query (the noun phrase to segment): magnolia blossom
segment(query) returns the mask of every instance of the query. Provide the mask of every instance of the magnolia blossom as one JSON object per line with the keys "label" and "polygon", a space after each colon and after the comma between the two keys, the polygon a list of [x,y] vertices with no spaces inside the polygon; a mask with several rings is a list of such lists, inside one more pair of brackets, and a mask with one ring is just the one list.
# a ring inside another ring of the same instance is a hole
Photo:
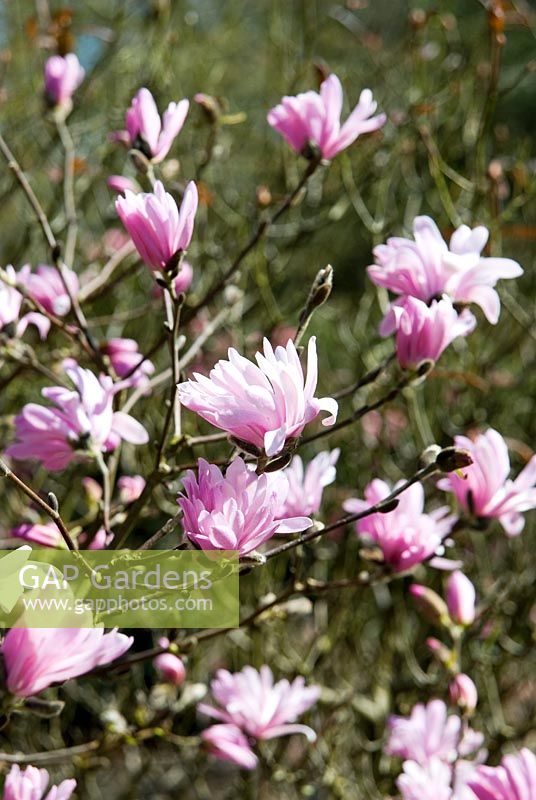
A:
{"label": "magnolia blossom", "polygon": [[316,455],[308,464],[305,469],[300,455],[294,456],[290,464],[283,472],[288,481],[289,488],[286,500],[278,512],[281,517],[297,515],[312,515],[317,513],[320,509],[324,488],[334,482],[336,475],[336,464],[341,450],[337,448],[332,451],[324,451]]}
{"label": "magnolia blossom", "polygon": [[130,504],[139,498],[142,493],[146,483],[145,479],[139,475],[133,476],[121,476],[116,483],[119,489],[120,499],[123,504]]}
{"label": "magnolia blossom", "polygon": [[[384,560],[395,572],[406,570],[430,557],[440,549],[442,542],[451,530],[456,518],[450,515],[448,507],[444,506],[424,514],[424,489],[420,483],[415,483],[399,495],[397,508],[387,513],[374,513],[356,522],[357,535],[369,538],[381,548]],[[344,502],[343,508],[350,513],[359,513],[386,498],[392,491],[389,485],[382,480],[374,479],[365,489],[365,499],[350,499]],[[398,482],[394,488],[398,488],[402,482]]]}
{"label": "magnolia blossom", "polygon": [[136,181],[125,176],[119,175],[112,175],[108,177],[106,182],[109,188],[118,193],[124,194],[127,190],[136,193],[142,191]]}
{"label": "magnolia blossom", "polygon": [[449,765],[436,758],[432,758],[424,767],[414,761],[405,761],[403,765],[403,772],[397,780],[397,786],[401,793],[403,800],[430,800],[430,791],[433,786],[433,800],[474,800],[474,796],[468,787],[468,782],[475,772],[475,766],[472,762],[460,760],[454,765]]}
{"label": "magnolia blossom", "polygon": [[320,688],[316,686],[306,687],[303,677],[297,677],[291,684],[285,678],[274,684],[273,674],[269,667],[265,665],[258,671],[250,666],[243,667],[242,671],[234,674],[222,669],[218,670],[215,678],[211,683],[211,692],[219,708],[200,703],[198,709],[206,715],[226,723],[235,725],[248,735],[261,741],[295,733],[303,733],[310,742],[315,741],[317,735],[310,727],[300,724],[295,724],[295,720],[315,703],[320,695]]}
{"label": "magnolia blossom", "polygon": [[45,523],[24,523],[12,529],[11,534],[14,537],[26,540],[42,546],[55,548],[65,546],[64,541],[58,528],[52,521]]}
{"label": "magnolia blossom", "polygon": [[41,339],[45,340],[50,328],[50,321],[42,314],[35,312],[30,312],[20,317],[20,313],[24,297],[15,287],[18,281],[18,277],[13,267],[9,264],[3,271],[7,280],[0,279],[0,332],[12,325],[14,336],[21,337],[29,324],[35,325],[38,330]]}
{"label": "magnolia blossom", "polygon": [[107,356],[116,375],[123,380],[119,384],[121,388],[136,387],[148,387],[150,375],[154,373],[155,368],[152,362],[144,358],[140,352],[136,340],[124,338],[111,338],[101,346],[101,352]]}
{"label": "magnolia blossom", "polygon": [[455,623],[466,626],[472,624],[475,618],[475,607],[476,593],[475,588],[471,581],[461,572],[457,570],[450,575],[447,582],[447,595],[446,593],[448,612],[451,618]]}
{"label": "magnolia blossom", "polygon": [[46,769],[40,769],[30,765],[23,770],[15,763],[6,777],[3,792],[3,800],[69,800],[73,793],[77,782],[73,779],[64,780],[58,785],[51,786],[50,791],[46,791],[49,785],[50,778]]}
{"label": "magnolia blossom", "polygon": [[500,766],[495,767],[483,766],[478,767],[475,775],[470,778],[469,786],[478,800],[532,800],[536,795],[536,756],[524,747],[517,755],[509,755],[503,758]]}
{"label": "magnolia blossom", "polygon": [[244,769],[250,770],[255,769],[258,763],[258,759],[252,749],[247,736],[234,724],[217,724],[211,726],[201,733],[201,737],[205,745],[212,754],[221,760],[233,763]]}
{"label": "magnolia blossom", "polygon": [[194,378],[177,386],[181,403],[210,423],[271,456],[281,452],[287,440],[299,437],[306,424],[316,418],[320,411],[328,411],[330,416],[321,421],[323,425],[332,425],[336,420],[338,405],[334,399],[325,397],[320,399],[314,397],[317,381],[317,357],[315,336],[308,343],[307,374],[306,381],[295,345],[290,338],[286,347],[279,346],[274,349],[265,338],[263,353],[257,352],[255,356],[258,366],[239,354],[233,347],[228,349],[228,360],[219,360],[208,377],[194,372]]}
{"label": "magnolia blossom", "polygon": [[536,508],[536,456],[533,456],[515,480],[508,479],[511,468],[506,442],[498,431],[490,428],[486,433],[477,435],[473,440],[463,436],[455,436],[455,446],[466,450],[470,453],[473,463],[463,470],[463,478],[456,473],[450,474],[438,482],[438,488],[448,492],[454,492],[461,507],[468,513],[478,519],[492,519],[497,518],[508,536],[515,536],[520,534],[524,526],[524,519],[521,513]]}
{"label": "magnolia blossom", "polygon": [[[466,304],[474,303],[480,307],[491,324],[497,324],[500,311],[500,299],[494,288],[498,280],[519,277],[523,272],[521,266],[511,259],[482,257],[481,253],[487,242],[489,233],[485,227],[479,226],[472,230],[466,225],[460,226],[451,237],[449,245],[444,241],[435,222],[427,216],[415,217],[413,225],[414,240],[397,237],[389,238],[387,243],[374,248],[375,264],[368,267],[368,275],[374,283],[404,297],[414,297],[427,303],[445,294],[455,303]],[[386,335],[393,331],[393,318],[388,314],[381,331]]]}
{"label": "magnolia blossom", "polygon": [[161,162],[167,155],[174,140],[182,128],[189,108],[189,101],[184,99],[179,102],[170,102],[161,121],[155,101],[150,91],[146,88],[141,88],[134,97],[129,108],[126,113],[125,122],[126,130],[117,132],[111,135],[114,139],[124,142],[127,146],[141,151],[147,158],[155,163]]}
{"label": "magnolia blossom", "polygon": [[200,458],[198,462],[198,475],[189,470],[183,480],[184,494],[179,495],[178,502],[183,512],[183,527],[190,540],[199,548],[205,550],[221,549],[238,551],[241,556],[254,550],[276,533],[292,533],[305,530],[313,523],[309,518],[301,516],[280,518],[278,512],[285,500],[289,483],[281,473],[264,473],[258,477],[253,466],[247,466],[241,458],[236,458],[228,468],[224,478],[220,469]]}
{"label": "magnolia blossom", "polygon": [[463,673],[458,673],[451,682],[449,686],[449,695],[452,703],[456,705],[464,711],[472,713],[476,707],[478,702],[478,692],[476,686],[471,678],[467,675]]}
{"label": "magnolia blossom", "polygon": [[70,53],[64,56],[55,55],[49,58],[45,63],[44,72],[45,92],[49,100],[54,104],[58,106],[62,106],[69,105],[73,94],[82,82],[85,75],[85,71],[80,64],[76,54]]}
{"label": "magnolia blossom", "polygon": [[310,91],[294,96],[284,96],[280,104],[269,112],[267,118],[270,125],[279,132],[297,153],[307,152],[309,148],[317,148],[323,159],[330,160],[354,142],[361,134],[378,130],[386,121],[385,113],[374,116],[377,105],[370,90],[366,89],[362,91],[357,105],[341,127],[340,120],[343,101],[343,93],[340,81],[336,75],[332,74],[321,84],[320,93]]}
{"label": "magnolia blossom", "polygon": [[129,415],[113,409],[114,388],[112,379],[104,375],[99,379],[89,370],[82,368],[70,361],[64,370],[75,388],[71,390],[63,386],[47,387],[42,390],[42,395],[56,406],[51,408],[32,403],[24,406],[21,413],[15,418],[16,442],[7,449],[7,454],[18,459],[36,459],[41,461],[46,469],[60,471],[81,454],[89,455],[114,450],[122,439],[135,444],[145,444],[148,440],[148,434],[144,427]]}
{"label": "magnolia blossom", "polygon": [[79,289],[79,283],[77,275],[73,270],[66,268],[64,272],[65,284],[56,267],[41,264],[37,266],[36,271],[32,273],[30,265],[23,266],[17,276],[17,282],[26,289],[29,295],[41,305],[48,312],[60,317],[64,316],[70,311],[71,305],[70,295],[76,296]]}
{"label": "magnolia blossom", "polygon": [[133,638],[114,631],[105,634],[102,628],[21,628],[12,628],[7,634],[1,647],[6,671],[6,685],[11,694],[22,697],[32,696],[42,691],[54,683],[62,682],[84,674],[99,666],[113,661],[127,651],[133,643]]}
{"label": "magnolia blossom", "polygon": [[458,756],[465,757],[478,749],[483,741],[483,735],[469,728],[463,729],[460,717],[455,714],[448,716],[446,703],[437,699],[430,701],[427,705],[419,704],[414,706],[409,717],[391,716],[388,723],[389,737],[385,750],[388,754],[416,762],[425,768],[435,758],[448,764],[457,760]]}
{"label": "magnolia blossom", "polygon": [[475,329],[476,318],[467,309],[458,315],[449,298],[445,295],[440,301],[433,300],[429,307],[424,301],[410,297],[405,300],[403,305],[394,305],[392,309],[396,331],[396,354],[399,364],[405,369],[416,369],[424,362],[429,361],[436,362],[442,353],[456,337],[467,335]]}
{"label": "magnolia blossom", "polygon": [[187,185],[181,205],[180,210],[172,196],[166,192],[162,183],[157,180],[152,193],[134,193],[126,189],[124,195],[116,199],[115,207],[140,256],[145,263],[154,270],[162,270],[182,252],[186,251],[191,241],[198,202],[198,195],[196,184],[192,181]]}

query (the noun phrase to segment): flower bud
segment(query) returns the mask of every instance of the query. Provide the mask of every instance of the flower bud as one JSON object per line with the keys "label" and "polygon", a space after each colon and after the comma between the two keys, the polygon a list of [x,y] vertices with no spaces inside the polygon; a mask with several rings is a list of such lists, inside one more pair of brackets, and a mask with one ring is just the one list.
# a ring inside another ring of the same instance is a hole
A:
{"label": "flower bud", "polygon": [[449,687],[449,693],[451,702],[462,710],[468,713],[472,713],[476,707],[478,700],[478,694],[477,689],[473,681],[468,675],[461,673],[454,678]]}
{"label": "flower bud", "polygon": [[475,604],[476,594],[475,589],[471,581],[461,571],[455,571],[449,577],[447,584],[447,602],[448,612],[452,621],[458,624],[466,626],[471,624],[475,618]]}
{"label": "flower bud", "polygon": [[442,625],[443,621],[448,619],[448,612],[447,605],[437,593],[428,587],[417,584],[411,584],[409,590],[415,601],[418,609],[426,619],[435,624]]}
{"label": "flower bud", "polygon": [[437,659],[441,663],[445,665],[451,661],[452,657],[452,651],[437,639],[433,637],[426,638],[426,645],[431,652]]}
{"label": "flower bud", "polygon": [[[162,653],[154,658],[153,665],[164,681],[176,686],[180,685],[184,682],[186,675],[186,670],[183,661],[176,655],[170,652]],[[169,641],[166,637],[159,640],[160,647],[169,647]]]}

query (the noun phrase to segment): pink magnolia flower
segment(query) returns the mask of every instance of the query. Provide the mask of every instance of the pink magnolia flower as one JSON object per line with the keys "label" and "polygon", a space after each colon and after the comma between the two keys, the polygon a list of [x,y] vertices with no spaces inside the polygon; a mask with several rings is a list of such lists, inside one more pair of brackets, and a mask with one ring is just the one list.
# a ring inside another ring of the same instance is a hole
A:
{"label": "pink magnolia flower", "polygon": [[125,653],[132,645],[134,639],[114,630],[105,634],[102,628],[14,628],[7,633],[1,649],[4,659],[7,678],[6,685],[11,694],[22,697],[27,697],[37,694],[53,684],[83,675],[98,666],[109,663]]}
{"label": "pink magnolia flower", "polygon": [[[381,548],[385,562],[396,572],[404,571],[429,558],[440,549],[442,542],[450,531],[456,519],[448,513],[448,507],[444,506],[424,514],[424,490],[421,484],[417,483],[407,489],[398,497],[399,503],[393,511],[386,513],[374,513],[356,522],[357,535],[369,538]],[[382,480],[374,479],[365,489],[365,499],[349,499],[342,504],[348,513],[359,513],[386,498],[392,491],[389,485]]]}
{"label": "pink magnolia flower", "polygon": [[[184,682],[186,675],[186,670],[183,661],[177,656],[172,653],[169,652],[160,654],[154,658],[153,663],[156,670],[162,677],[165,681],[173,685],[178,686]],[[160,647],[169,647],[170,641],[165,637],[161,637],[158,643]]]}
{"label": "pink magnolia flower", "polygon": [[337,76],[332,74],[321,84],[320,93],[310,91],[294,96],[284,96],[280,104],[268,112],[268,123],[281,134],[290,146],[298,153],[304,152],[310,147],[318,148],[323,159],[330,160],[354,142],[361,134],[378,130],[386,121],[385,113],[374,116],[377,105],[370,90],[366,89],[361,92],[358,104],[341,127],[340,120],[343,101],[342,86]]}
{"label": "pink magnolia flower", "polygon": [[154,163],[159,163],[166,157],[174,140],[182,128],[189,108],[189,102],[186,98],[178,102],[170,103],[161,120],[153,96],[147,88],[141,88],[134,97],[129,108],[126,113],[125,122],[126,130],[117,132],[111,135],[117,140],[124,142],[128,147],[139,150]]}
{"label": "pink magnolia flower", "polygon": [[260,740],[265,740],[295,733],[303,733],[310,742],[315,741],[317,735],[310,727],[300,724],[295,724],[295,720],[315,703],[320,695],[320,688],[316,686],[306,687],[303,677],[297,677],[291,684],[286,678],[274,684],[273,674],[270,668],[264,664],[259,671],[250,666],[243,667],[242,671],[234,674],[222,669],[218,670],[215,678],[211,683],[212,694],[219,708],[203,704],[198,704],[198,710],[207,715],[220,721],[238,726],[246,734]]}
{"label": "pink magnolia flower", "polygon": [[521,513],[536,508],[536,456],[533,456],[515,480],[508,478],[511,468],[506,442],[498,431],[490,428],[486,433],[477,435],[474,440],[464,436],[455,436],[455,446],[468,450],[474,462],[463,470],[463,478],[455,473],[450,474],[438,482],[438,487],[444,491],[453,492],[464,511],[479,519],[492,519],[497,518],[508,536],[515,536],[520,534],[524,526],[524,519]]}
{"label": "pink magnolia flower", "polygon": [[478,692],[476,686],[471,678],[467,675],[463,673],[458,673],[451,682],[449,686],[449,695],[452,703],[465,711],[470,713],[474,711],[478,702]]}
{"label": "pink magnolia flower", "polygon": [[145,444],[148,440],[148,434],[144,427],[129,415],[113,409],[114,388],[112,379],[106,376],[99,379],[90,371],[70,362],[64,371],[74,386],[73,391],[62,386],[47,387],[42,390],[42,395],[56,406],[51,408],[32,403],[24,406],[21,413],[15,418],[16,442],[7,449],[7,454],[17,459],[36,459],[41,461],[46,469],[58,471],[67,467],[69,463],[81,455],[91,456],[99,452],[109,452],[117,447],[121,439],[136,444]]}
{"label": "pink magnolia flower", "polygon": [[476,318],[467,310],[458,315],[449,298],[445,296],[439,301],[433,300],[430,306],[420,300],[410,297],[405,300],[403,305],[392,306],[396,329],[396,356],[401,367],[405,369],[415,369],[424,362],[429,361],[436,362],[442,353],[455,338],[468,335],[476,325]]}
{"label": "pink magnolia flower", "polygon": [[64,56],[55,55],[47,59],[44,69],[45,92],[50,101],[58,106],[67,105],[70,103],[72,96],[83,80],[85,75],[85,71],[80,64],[76,54],[70,53]]}
{"label": "pink magnolia flower", "polygon": [[65,546],[64,541],[56,525],[50,521],[46,523],[25,523],[12,529],[11,534],[14,537],[20,538],[43,546],[56,548]]}
{"label": "pink magnolia flower", "polygon": [[187,185],[181,205],[180,210],[172,196],[166,192],[162,183],[157,180],[153,193],[141,193],[135,194],[127,189],[124,195],[116,199],[115,207],[140,256],[145,263],[154,270],[164,269],[177,254],[187,250],[192,237],[198,202],[198,195],[196,184],[192,181]]}
{"label": "pink magnolia flower", "polygon": [[64,780],[58,785],[51,786],[50,790],[45,794],[50,781],[49,774],[46,769],[39,769],[33,766],[28,766],[23,770],[17,765],[13,765],[5,780],[3,795],[3,800],[69,800],[73,793],[77,782],[73,779]]}
{"label": "pink magnolia flower", "polygon": [[[18,283],[24,287],[30,296],[38,302],[48,312],[60,317],[64,316],[70,311],[71,301],[62,279],[56,267],[40,264],[32,274],[30,265],[25,265],[18,274],[17,279]],[[78,277],[74,271],[67,269],[65,273],[66,281],[71,295],[76,296],[79,289]]]}
{"label": "pink magnolia flower", "polygon": [[102,353],[107,356],[116,375],[123,380],[116,386],[116,391],[119,385],[122,388],[149,386],[149,376],[154,373],[155,367],[151,361],[144,359],[138,348],[138,344],[134,339],[122,338],[111,338],[101,346]]}
{"label": "pink magnolia flower", "polygon": [[332,425],[336,420],[338,405],[334,398],[314,398],[317,381],[316,337],[311,337],[308,344],[307,377],[305,381],[298,354],[291,338],[285,348],[279,345],[274,351],[268,340],[264,339],[264,353],[256,353],[257,366],[241,355],[233,348],[228,349],[228,360],[219,360],[207,377],[194,372],[194,378],[178,385],[179,398],[183,405],[199,414],[202,418],[236,438],[253,445],[270,457],[282,451],[287,440],[299,437],[306,424],[314,419],[323,409],[331,415],[322,421],[322,425]]}
{"label": "pink magnolia flower", "polygon": [[469,786],[478,800],[532,800],[536,795],[536,756],[525,747],[517,755],[509,755],[503,758],[500,766],[495,767],[483,766],[477,768],[476,775],[469,780]]}
{"label": "pink magnolia flower", "polygon": [[277,514],[282,517],[304,515],[310,516],[317,513],[320,509],[324,488],[334,482],[336,475],[336,464],[341,450],[337,448],[332,451],[324,451],[316,455],[309,463],[305,469],[300,455],[294,456],[290,464],[283,472],[288,481],[289,487],[288,493],[285,501]]}
{"label": "pink magnolia flower", "polygon": [[433,794],[434,800],[475,800],[468,786],[468,782],[475,771],[475,766],[471,761],[460,760],[454,765],[449,765],[436,758],[432,758],[424,767],[414,761],[405,761],[403,765],[403,772],[397,780],[397,785],[401,793],[403,800],[430,800],[430,787],[433,787]]}
{"label": "pink magnolia flower", "polygon": [[13,267],[9,265],[3,270],[7,280],[0,279],[0,331],[12,325],[15,337],[21,337],[29,324],[35,325],[42,340],[46,338],[50,328],[50,321],[42,314],[35,312],[30,312],[20,318],[21,308],[25,297],[15,288],[19,279]]}
{"label": "pink magnolia flower", "polygon": [[249,466],[240,458],[236,458],[228,468],[224,478],[220,469],[200,458],[198,462],[198,475],[189,470],[183,480],[184,494],[179,495],[178,502],[183,512],[183,527],[190,540],[199,548],[205,550],[237,550],[241,556],[254,550],[276,533],[292,533],[305,530],[313,523],[309,518],[300,516],[281,519],[278,514],[288,490],[288,482],[281,473],[266,473],[257,476],[254,466]]}
{"label": "pink magnolia flower", "polygon": [[471,581],[461,572],[457,570],[450,575],[447,582],[447,605],[449,614],[454,623],[466,626],[472,624],[475,618],[475,607],[476,595],[475,588]]}
{"label": "pink magnolia flower", "polygon": [[124,194],[127,190],[134,193],[141,191],[139,185],[133,180],[127,177],[120,175],[111,175],[107,180],[107,184],[109,188],[118,193]]}
{"label": "pink magnolia flower", "polygon": [[201,733],[201,737],[210,752],[221,760],[233,763],[244,769],[250,770],[255,769],[258,763],[257,757],[251,748],[248,738],[235,724],[218,724],[211,726]]}
{"label": "pink magnolia flower", "polygon": [[119,493],[121,502],[126,505],[131,503],[138,499],[142,493],[146,483],[145,479],[141,475],[129,476],[120,476],[117,482],[117,485],[120,491]]}
{"label": "pink magnolia flower", "polygon": [[458,756],[464,757],[476,751],[483,743],[483,735],[469,728],[463,730],[461,718],[456,714],[448,716],[446,704],[441,700],[431,700],[427,705],[419,704],[414,706],[409,717],[391,716],[388,721],[389,737],[385,750],[387,754],[416,762],[425,768],[434,759],[438,759],[448,764],[456,761]]}
{"label": "pink magnolia flower", "polygon": [[[427,216],[417,216],[413,223],[414,240],[397,237],[389,238],[387,243],[374,248],[375,264],[368,267],[368,275],[374,283],[404,297],[414,297],[426,303],[445,294],[455,303],[464,304],[476,303],[481,308],[490,323],[497,324],[500,312],[500,299],[494,288],[498,280],[516,278],[523,273],[521,266],[511,259],[482,257],[481,253],[487,241],[489,233],[485,227],[479,226],[472,230],[463,224],[453,233],[448,246],[443,239],[435,222]],[[393,330],[393,319],[388,314],[382,326],[382,332],[385,336]]]}

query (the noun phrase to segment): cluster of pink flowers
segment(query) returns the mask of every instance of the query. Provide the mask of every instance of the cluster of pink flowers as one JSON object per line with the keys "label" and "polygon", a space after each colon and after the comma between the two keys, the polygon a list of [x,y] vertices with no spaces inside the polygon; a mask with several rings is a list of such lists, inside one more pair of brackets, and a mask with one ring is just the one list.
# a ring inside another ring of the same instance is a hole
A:
{"label": "cluster of pink flowers", "polygon": [[294,721],[311,707],[320,697],[320,688],[316,686],[306,687],[303,677],[298,677],[291,684],[286,678],[275,683],[272,672],[265,664],[259,671],[248,665],[240,672],[233,674],[220,668],[211,684],[212,695],[218,707],[200,704],[197,710],[223,723],[212,726],[203,732],[202,737],[209,750],[220,759],[233,762],[246,769],[254,769],[258,762],[252,746],[256,740],[266,740],[296,733],[304,734],[310,742],[316,741],[316,733],[309,727]]}
{"label": "cluster of pink flowers", "polygon": [[290,339],[285,347],[279,346],[274,350],[268,340],[264,340],[263,353],[256,353],[257,366],[230,347],[227,360],[220,360],[211,371],[208,378],[198,373],[189,381],[179,384],[178,391],[181,403],[215,426],[227,432],[236,440],[250,445],[270,457],[280,453],[288,441],[299,437],[307,423],[313,421],[322,410],[330,414],[323,421],[322,425],[332,425],[336,420],[339,404],[332,398],[314,398],[318,372],[315,336],[308,343],[307,374],[306,380],[294,342]]}
{"label": "cluster of pink flowers", "polygon": [[524,528],[524,519],[522,513],[536,507],[536,455],[532,458],[514,481],[509,478],[511,467],[506,442],[499,432],[490,428],[486,433],[480,434],[473,439],[463,436],[455,436],[455,445],[468,451],[474,462],[463,470],[462,476],[456,473],[450,474],[438,482],[438,487],[444,491],[453,493],[463,511],[478,520],[498,519],[508,536],[518,536]]}
{"label": "cluster of pink flowers", "polygon": [[56,406],[51,408],[34,403],[26,404],[15,420],[16,442],[5,451],[16,459],[39,459],[48,470],[63,470],[77,457],[89,456],[114,450],[122,439],[133,444],[145,444],[148,440],[148,434],[143,426],[126,413],[113,410],[114,385],[111,378],[104,376],[97,378],[90,370],[84,369],[73,363],[67,363],[64,372],[75,388],[69,389],[64,386],[47,387],[42,390],[42,395]]}
{"label": "cluster of pink flowers", "polygon": [[154,163],[160,163],[167,155],[175,139],[183,127],[189,108],[189,101],[184,99],[177,103],[173,102],[169,104],[161,120],[153,96],[147,88],[141,88],[134,97],[125,117],[125,130],[112,134],[112,138],[123,143],[130,148],[138,149],[150,160]]}
{"label": "cluster of pink flowers", "polygon": [[[464,728],[461,718],[456,714],[448,715],[445,703],[440,700],[432,700],[426,705],[416,704],[409,717],[392,716],[388,722],[389,738],[384,751],[390,755],[404,759],[403,772],[396,782],[404,800],[430,800],[430,786],[434,786],[434,796],[446,800],[470,800],[471,794],[467,789],[468,782],[475,771],[475,762],[466,760],[482,746],[484,736],[468,727]],[[484,754],[477,754],[478,759]]]}
{"label": "cluster of pink flowers", "polygon": [[72,779],[64,780],[58,785],[51,786],[47,793],[50,781],[49,774],[46,769],[40,769],[33,766],[29,766],[22,770],[18,765],[13,765],[5,780],[2,800],[69,800],[76,787],[76,781]]}
{"label": "cluster of pink flowers", "polygon": [[199,458],[197,475],[189,470],[183,479],[184,493],[179,496],[178,502],[183,512],[183,526],[186,534],[196,547],[205,550],[236,550],[242,556],[255,550],[262,544],[277,533],[283,534],[303,531],[313,523],[310,518],[302,516],[281,518],[278,513],[283,509],[288,489],[288,482],[282,473],[272,473],[257,475],[253,465],[248,466],[241,458],[235,458],[224,476],[218,467]]}
{"label": "cluster of pink flowers", "polygon": [[6,686],[10,693],[19,697],[29,697],[37,694],[55,683],[59,683],[84,674],[99,666],[110,663],[126,652],[132,646],[133,638],[114,631],[105,634],[102,628],[13,628],[7,634],[1,647],[6,673]]}
{"label": "cluster of pink flowers", "polygon": [[363,90],[357,105],[341,127],[340,120],[343,101],[342,86],[337,76],[332,74],[321,84],[320,93],[309,91],[293,97],[285,96],[278,105],[268,113],[268,123],[283,136],[288,143],[296,152],[311,156],[317,152],[322,159],[329,160],[349,146],[362,134],[378,130],[386,121],[385,113],[374,116],[377,106],[369,89]]}
{"label": "cluster of pink flowers", "polygon": [[[517,262],[504,258],[488,258],[481,255],[488,238],[488,230],[481,226],[471,229],[463,224],[456,230],[447,245],[434,221],[425,215],[415,218],[413,225],[414,240],[395,236],[374,249],[375,264],[368,267],[368,275],[376,285],[386,288],[398,296],[383,321],[380,330],[385,336],[397,331],[397,357],[404,368],[414,369],[420,362],[437,359],[455,337],[468,335],[475,327],[475,320],[467,310],[461,310],[458,322],[454,316],[457,307],[473,304],[479,305],[492,325],[497,323],[500,311],[500,299],[494,288],[498,280],[518,277],[524,272]],[[402,326],[405,331],[400,339],[398,332]],[[413,341],[408,341],[412,331],[416,332]]]}
{"label": "cluster of pink flowers", "polygon": [[[398,572],[406,570],[442,552],[442,544],[457,519],[449,513],[448,507],[444,506],[424,514],[424,489],[419,482],[402,492],[398,499],[398,504],[394,510],[386,513],[373,513],[356,522],[356,528],[358,535],[366,538],[378,545],[382,552],[384,561],[393,571]],[[342,506],[350,513],[359,513],[380,502],[390,495],[392,490],[388,484],[376,478],[365,489],[365,499],[347,499]],[[401,484],[395,484],[396,489]]]}

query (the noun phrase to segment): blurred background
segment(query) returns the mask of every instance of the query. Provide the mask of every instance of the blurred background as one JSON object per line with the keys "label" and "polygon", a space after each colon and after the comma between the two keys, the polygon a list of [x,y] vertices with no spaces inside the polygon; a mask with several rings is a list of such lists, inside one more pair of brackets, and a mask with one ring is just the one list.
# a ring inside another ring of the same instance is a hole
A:
{"label": "blurred background", "polygon": [[[231,344],[251,357],[264,334],[279,342],[294,328],[316,270],[330,262],[335,272],[333,294],[309,328],[318,338],[321,396],[346,386],[387,357],[392,348],[376,331],[388,298],[365,278],[373,246],[393,235],[408,235],[415,215],[430,214],[447,237],[460,223],[486,225],[491,231],[489,253],[519,260],[525,276],[501,285],[502,314],[496,329],[478,313],[478,331],[449,348],[424,385],[409,389],[387,408],[304,450],[307,459],[325,445],[342,447],[336,484],[326,491],[323,519],[338,519],[344,498],[359,495],[374,476],[394,481],[413,473],[418,456],[429,443],[449,444],[455,434],[492,426],[507,437],[516,471],[531,457],[535,431],[535,358],[536,154],[534,150],[534,110],[536,103],[536,5],[526,2],[363,0],[183,0],[151,2],[6,0],[0,4],[0,113],[2,133],[29,176],[60,240],[66,224],[62,193],[63,153],[42,96],[42,65],[50,53],[76,51],[87,73],[68,121],[76,150],[75,187],[80,226],[74,269],[88,282],[126,241],[106,181],[110,174],[136,175],[126,152],[108,134],[123,127],[125,109],[140,86],[149,87],[159,107],[201,91],[216,98],[221,115],[216,123],[195,103],[160,175],[178,197],[188,179],[197,179],[202,202],[189,255],[195,277],[187,302],[193,306],[227,268],[263,214],[270,213],[298,181],[306,165],[266,123],[266,113],[283,95],[318,87],[324,76],[335,71],[345,89],[345,115],[356,103],[362,88],[369,87],[389,120],[380,132],[363,138],[314,175],[306,195],[273,228],[243,264],[238,285],[244,293],[240,322],[228,320],[208,342],[194,367],[206,372]],[[431,661],[423,641],[430,632],[405,597],[403,580],[390,585],[303,600],[265,622],[198,647],[188,661],[189,684],[177,698],[157,682],[150,663],[113,678],[72,682],[55,693],[69,701],[63,716],[51,721],[17,718],[0,737],[1,749],[36,752],[98,740],[106,742],[96,754],[82,753],[74,762],[80,798],[372,798],[395,796],[393,763],[380,752],[387,714],[407,711],[415,702],[446,694],[444,676]],[[480,599],[493,598],[485,639],[475,635],[465,653],[482,699],[474,726],[484,732],[493,763],[506,743],[534,745],[535,682],[534,525],[528,524],[521,538],[507,541],[499,529],[461,532],[456,550],[479,589]],[[312,748],[296,737],[266,746],[263,769],[247,777],[200,754],[195,702],[216,667],[238,668],[269,663],[277,675],[301,674],[325,687],[322,703],[308,715],[320,738]],[[84,306],[95,337],[132,336],[146,353],[162,333],[162,319],[149,272],[130,255],[115,273],[111,285]],[[305,574],[324,580],[355,575],[363,566],[352,530],[276,561],[242,581],[244,614],[294,576]],[[47,262],[42,236],[12,175],[0,164],[0,265]],[[79,480],[89,473],[84,465],[57,475],[31,472],[32,485],[56,492],[65,518],[83,520],[88,504]],[[13,366],[6,358],[0,372],[0,437],[9,440],[11,419],[25,401],[36,400],[46,380],[30,372],[27,381],[10,381]],[[133,533],[132,544],[147,538],[174,512],[180,472],[159,490]],[[163,389],[138,402],[135,414],[154,435],[165,413]],[[0,525],[5,532],[28,517],[22,498],[6,491]],[[121,471],[148,474],[154,454],[125,448]],[[185,333],[191,342],[226,304],[220,297],[199,315]],[[381,385],[342,402],[342,414],[383,392]],[[44,358],[56,363],[69,352],[60,337]],[[187,432],[209,432],[209,427],[187,414]],[[137,648],[151,646],[151,631],[137,634]],[[175,453],[177,466],[191,462],[193,452]],[[154,359],[159,369],[168,365],[165,347]],[[427,580],[440,589],[442,576],[428,574]],[[214,459],[226,451],[212,447],[204,455]],[[428,505],[441,502],[431,485]]]}

